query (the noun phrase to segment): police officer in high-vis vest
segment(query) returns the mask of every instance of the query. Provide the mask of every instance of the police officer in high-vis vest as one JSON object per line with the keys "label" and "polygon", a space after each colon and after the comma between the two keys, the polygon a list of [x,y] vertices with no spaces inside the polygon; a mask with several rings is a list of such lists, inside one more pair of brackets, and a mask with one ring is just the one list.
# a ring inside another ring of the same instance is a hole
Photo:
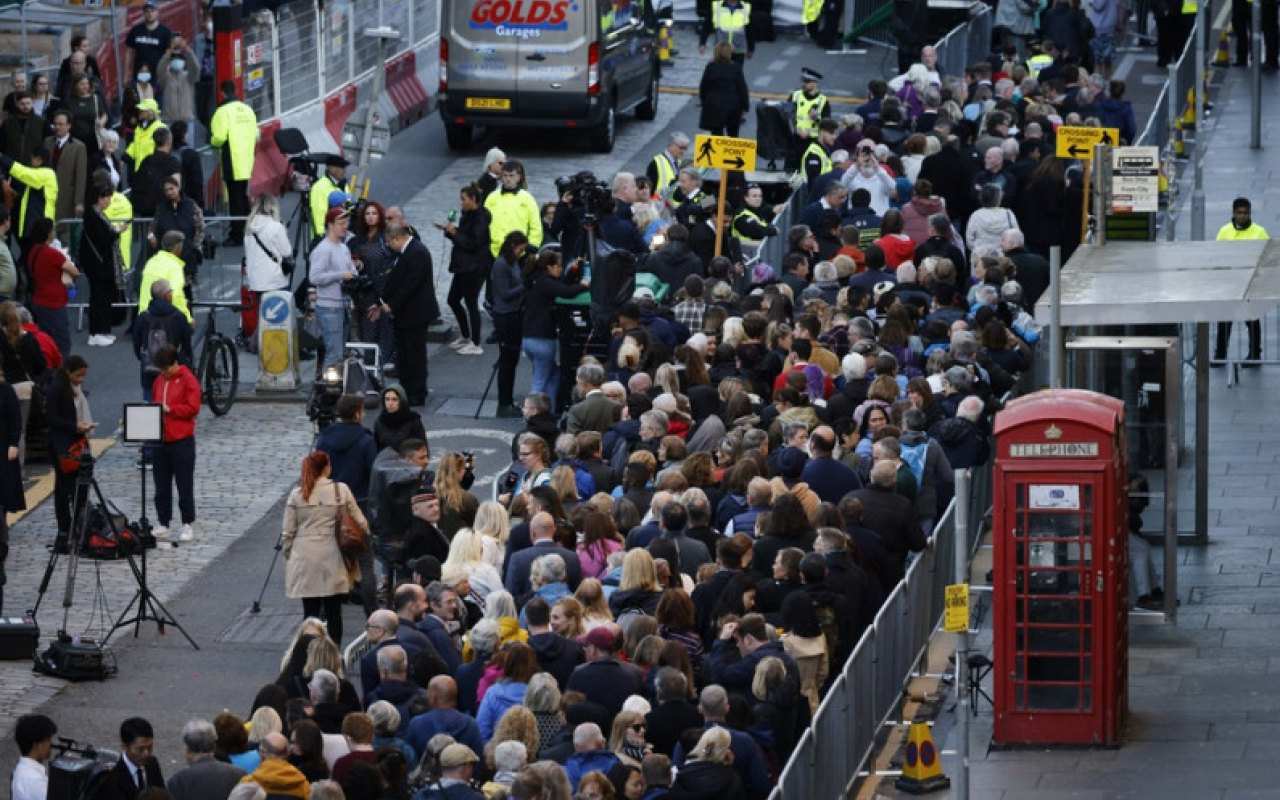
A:
{"label": "police officer in high-vis vest", "polygon": [[733,46],[733,60],[740,65],[754,54],[754,43],[750,26],[751,5],[743,0],[713,0],[710,15],[702,19],[699,34],[699,52],[705,55],[707,42],[714,34],[714,44],[725,40]]}
{"label": "police officer in high-vis vest", "polygon": [[808,186],[812,187],[816,179],[832,170],[833,166],[830,154],[838,133],[838,123],[833,119],[822,119],[818,126],[818,137],[812,140],[802,155],[801,160],[801,168]]}
{"label": "police officer in high-vis vest", "polygon": [[159,107],[154,99],[145,99],[138,103],[137,107],[139,122],[134,130],[132,140],[126,149],[125,155],[131,166],[132,171],[136,172],[149,155],[155,152],[154,133],[167,126],[159,120]]}
{"label": "police officer in high-vis vest", "polygon": [[[227,187],[230,213],[232,217],[246,217],[249,211],[248,189],[254,166],[256,147],[259,135],[258,122],[254,110],[238,99],[236,85],[231,79],[220,84],[223,101],[210,121],[210,145],[222,149],[222,176]],[[245,222],[242,218],[231,221],[226,246],[239,246],[243,244]]]}
{"label": "police officer in high-vis vest", "polygon": [[334,192],[350,193],[350,187],[346,178],[346,169],[349,163],[344,157],[334,154],[327,156],[325,164],[325,174],[320,176],[312,185],[309,195],[309,206],[314,236],[323,236],[325,232],[325,216],[330,208],[329,196]]}
{"label": "police officer in high-vis vest", "polygon": [[681,131],[673,131],[668,136],[666,148],[652,158],[646,169],[646,175],[655,193],[659,192],[675,185],[682,161],[690,145],[690,138]]}
{"label": "police officer in high-vis vest", "polygon": [[819,120],[831,118],[830,102],[827,97],[818,91],[818,84],[822,79],[822,75],[809,68],[803,68],[801,74],[801,88],[794,91],[788,100],[795,105],[794,131],[795,137],[790,148],[789,169],[799,169],[801,156],[811,141],[817,140]]}
{"label": "police officer in high-vis vest", "polygon": [[[1251,200],[1240,196],[1232,202],[1232,219],[1219,230],[1216,240],[1220,242],[1229,241],[1248,241],[1269,240],[1269,235],[1263,227],[1252,221],[1251,212]],[[1259,320],[1254,319],[1245,322],[1248,333],[1248,350],[1247,361],[1257,361],[1261,359],[1261,328]],[[1225,359],[1232,328],[1232,321],[1218,323],[1214,360],[1221,361]],[[1244,363],[1244,367],[1256,367],[1257,364]]]}

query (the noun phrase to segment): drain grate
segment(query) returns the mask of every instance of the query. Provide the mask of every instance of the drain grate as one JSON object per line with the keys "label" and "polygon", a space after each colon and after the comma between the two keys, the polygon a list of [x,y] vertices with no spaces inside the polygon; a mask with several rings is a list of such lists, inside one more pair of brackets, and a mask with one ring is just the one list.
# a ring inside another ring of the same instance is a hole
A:
{"label": "drain grate", "polygon": [[264,609],[256,615],[246,610],[216,639],[221,643],[288,643],[291,639],[302,619],[297,609]]}

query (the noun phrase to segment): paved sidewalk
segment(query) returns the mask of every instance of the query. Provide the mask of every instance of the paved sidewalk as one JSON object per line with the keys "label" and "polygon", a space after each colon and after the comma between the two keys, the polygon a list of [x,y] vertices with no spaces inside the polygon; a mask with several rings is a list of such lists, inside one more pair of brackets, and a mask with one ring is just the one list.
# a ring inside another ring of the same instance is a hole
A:
{"label": "paved sidewalk", "polygon": [[[1129,718],[1121,748],[1112,750],[1053,748],[990,752],[992,709],[984,699],[970,731],[970,796],[974,800],[1102,800],[1143,798],[1213,800],[1280,797],[1272,765],[1280,738],[1280,699],[1274,676],[1280,661],[1280,519],[1276,512],[1280,480],[1280,432],[1268,400],[1280,391],[1280,369],[1268,367],[1243,371],[1239,385],[1228,386],[1224,370],[1213,370],[1210,389],[1209,546],[1180,550],[1178,582],[1180,605],[1177,627],[1130,626]],[[1280,237],[1280,192],[1274,179],[1280,168],[1276,76],[1264,76],[1263,150],[1249,150],[1249,87],[1244,70],[1229,70],[1216,97],[1205,164],[1206,232],[1210,239],[1230,217],[1231,200],[1239,195],[1251,197],[1255,221]],[[936,727],[944,772],[956,783],[959,777],[954,712],[943,711]],[[990,610],[974,649],[991,654]],[[1268,330],[1263,352],[1273,359],[1280,349],[1274,323]],[[1178,239],[1190,238],[1189,211],[1178,223]],[[880,785],[877,797],[900,797],[887,779]],[[960,796],[954,788],[931,796],[942,798]],[[1163,565],[1161,550],[1153,553],[1157,565]],[[1190,186],[1181,199],[1189,204]]]}
{"label": "paved sidewalk", "polygon": [[[180,547],[147,552],[148,584],[161,603],[169,604],[184,586],[262,519],[299,478],[300,454],[308,451],[313,434],[300,405],[238,404],[226,417],[215,417],[205,408],[197,421],[196,540]],[[134,595],[137,584],[126,560],[105,562],[80,559],[66,631],[101,638]],[[38,587],[48,565],[55,526],[52,498],[31,509],[11,530],[5,594],[5,612],[11,616],[36,604]],[[67,684],[62,680],[34,674],[29,661],[0,661],[0,738],[6,738],[18,716],[39,708]],[[100,456],[94,471],[104,496],[117,503],[132,521],[139,517],[140,473],[136,468],[137,448],[115,444]],[[43,647],[63,625],[63,601],[69,557],[60,556],[39,612]],[[244,597],[257,596],[256,575],[229,588]],[[153,475],[147,473],[147,517],[155,524]],[[132,631],[120,630],[110,644],[122,647]],[[107,614],[94,614],[99,586]],[[156,630],[154,622],[142,626],[150,634]],[[169,629],[167,636],[180,638],[179,632]]]}

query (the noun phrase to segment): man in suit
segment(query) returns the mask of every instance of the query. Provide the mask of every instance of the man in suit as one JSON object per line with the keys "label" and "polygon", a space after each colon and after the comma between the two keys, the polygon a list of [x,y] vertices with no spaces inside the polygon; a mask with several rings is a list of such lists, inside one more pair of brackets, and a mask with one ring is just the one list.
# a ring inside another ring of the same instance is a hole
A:
{"label": "man in suit", "polygon": [[182,738],[185,748],[186,766],[173,775],[166,787],[174,800],[224,800],[246,774],[241,768],[218,760],[214,757],[216,732],[209,720],[197,719],[189,722],[183,727]]}
{"label": "man in suit", "polygon": [[504,583],[507,590],[515,597],[523,597],[531,592],[529,576],[533,561],[540,556],[555,553],[561,555],[565,560],[569,589],[576,589],[581,579],[581,567],[575,553],[557,545],[554,540],[555,521],[549,513],[539,512],[530,520],[530,533],[532,545],[511,555],[508,560]]}
{"label": "man in suit", "polygon": [[567,427],[568,433],[576,435],[583,431],[595,431],[602,434],[613,425],[618,408],[618,404],[609,399],[601,390],[606,378],[603,368],[597,364],[584,364],[577,369],[576,377],[578,387],[583,396],[582,400],[569,408]]}
{"label": "man in suit", "polygon": [[141,790],[150,787],[166,788],[158,760],[153,756],[154,736],[152,725],[142,717],[130,717],[120,725],[121,756],[106,787],[106,800],[133,800]]}
{"label": "man in suit", "polygon": [[[56,212],[58,221],[83,217],[86,193],[87,153],[85,145],[71,136],[71,116],[66,110],[57,110],[52,116],[53,135],[45,139],[45,145],[49,150],[51,159],[50,164],[57,176],[58,190]],[[61,241],[70,242],[65,225],[59,225],[59,237]]]}
{"label": "man in suit", "polygon": [[400,379],[411,406],[423,406],[427,397],[428,366],[426,352],[426,341],[429,319],[428,312],[434,293],[431,255],[421,240],[411,235],[406,227],[389,224],[385,235],[388,246],[396,255],[395,263],[387,279],[381,305],[376,313],[390,315],[392,319]]}
{"label": "man in suit", "polygon": [[380,681],[380,675],[377,664],[377,651],[382,647],[399,643],[398,639],[399,619],[394,611],[382,609],[370,614],[366,627],[366,637],[372,648],[360,658],[359,666],[362,699],[367,699],[370,693],[376,688]]}
{"label": "man in suit", "polygon": [[451,671],[456,671],[462,663],[462,655],[451,629],[451,624],[459,618],[459,598],[455,589],[441,580],[430,582],[424,591],[426,611],[417,627]]}

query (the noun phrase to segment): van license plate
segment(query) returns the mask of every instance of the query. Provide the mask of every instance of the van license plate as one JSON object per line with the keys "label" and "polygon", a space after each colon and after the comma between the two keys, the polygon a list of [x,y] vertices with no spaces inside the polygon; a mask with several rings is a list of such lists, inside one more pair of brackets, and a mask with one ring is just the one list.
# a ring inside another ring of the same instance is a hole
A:
{"label": "van license plate", "polygon": [[466,108],[473,109],[501,110],[505,111],[510,109],[510,100],[505,98],[494,98],[472,97],[466,99]]}

